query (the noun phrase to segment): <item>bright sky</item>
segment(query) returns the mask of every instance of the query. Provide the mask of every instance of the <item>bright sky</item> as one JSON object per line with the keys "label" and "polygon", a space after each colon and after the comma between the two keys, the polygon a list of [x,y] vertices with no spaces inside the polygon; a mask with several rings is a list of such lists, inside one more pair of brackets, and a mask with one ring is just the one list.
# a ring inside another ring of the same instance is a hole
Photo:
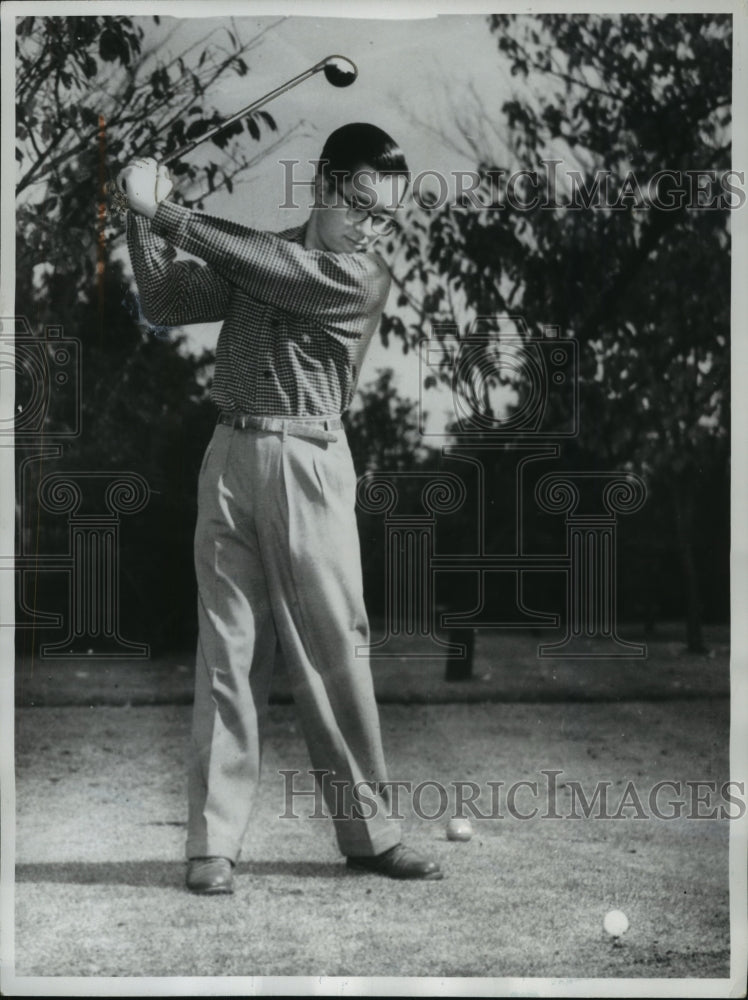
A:
{"label": "bright sky", "polygon": [[[275,164],[266,161],[260,168],[269,190],[277,190],[269,204],[251,206],[260,224],[287,224],[285,219],[271,211],[283,189],[283,171],[277,160],[294,156],[306,161],[317,157],[326,135],[344,122],[355,120],[372,121],[392,134],[403,148],[414,174],[428,169],[446,172],[473,167],[471,160],[449,148],[431,129],[454,135],[456,114],[467,114],[473,102],[467,89],[473,85],[487,114],[498,118],[500,104],[507,98],[510,82],[495,41],[482,15],[448,16],[408,21],[292,17],[284,19],[266,34],[261,45],[250,54],[250,73],[244,78],[226,77],[212,95],[222,112],[231,113],[331,54],[342,54],[356,62],[360,75],[349,88],[330,87],[321,73],[276,99],[268,107],[282,128],[303,122],[285,148],[274,155]],[[231,23],[228,19],[213,18],[183,23],[178,36],[186,41]],[[245,39],[279,18],[235,19],[235,25]],[[236,200],[229,205],[236,212]]]}

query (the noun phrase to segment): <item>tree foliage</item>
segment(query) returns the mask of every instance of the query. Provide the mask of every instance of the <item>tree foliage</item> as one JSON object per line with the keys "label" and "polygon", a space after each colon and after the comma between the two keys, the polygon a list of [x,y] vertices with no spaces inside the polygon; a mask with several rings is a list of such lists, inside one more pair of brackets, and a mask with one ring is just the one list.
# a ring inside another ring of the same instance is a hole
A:
{"label": "tree foliage", "polygon": [[[248,57],[265,32],[244,41],[233,25],[213,32],[198,44],[181,48],[173,33],[153,19],[86,15],[75,17],[26,17],[17,19],[16,87],[17,233],[18,301],[24,309],[55,300],[55,288],[48,285],[56,276],[73,285],[84,298],[94,295],[102,268],[114,266],[107,251],[122,225],[107,215],[105,188],[123,164],[138,155],[164,155],[206,130],[219,119],[209,95],[218,82],[233,75],[244,76],[249,72]],[[237,175],[254,162],[232,138],[246,128],[253,142],[261,138],[259,123],[275,131],[275,120],[266,113],[235,125],[211,140],[223,153],[198,166],[196,160],[174,162],[173,171],[196,184],[180,187],[194,196],[181,198],[187,204],[200,203],[202,190],[230,189]],[[164,36],[151,46],[147,25]]]}
{"label": "tree foliage", "polygon": [[[730,187],[731,21],[721,14],[513,16],[491,15],[489,26],[518,86],[501,107],[516,162],[498,164],[486,149],[475,164],[481,180],[477,195],[441,209],[413,228],[411,241],[400,260],[398,279],[404,296],[415,301],[411,339],[444,329],[465,338],[477,316],[521,315],[534,337],[551,324],[580,343],[580,435],[576,444],[579,460],[633,470],[669,486],[684,566],[690,585],[690,645],[699,647],[697,571],[693,557],[700,483],[727,475],[730,305]],[[502,182],[518,167],[525,171],[512,199]],[[648,183],[662,171],[670,171],[659,188]],[[445,359],[444,379],[452,375]]]}
{"label": "tree foliage", "polygon": [[[720,15],[542,17],[522,30],[503,14],[490,19],[500,47],[518,74],[539,73],[556,84],[540,110],[512,98],[503,106],[525,164],[536,168],[541,151],[560,138],[588,166],[581,174],[588,191],[602,170],[610,171],[608,207],[582,212],[571,205],[552,212],[538,209],[527,220],[531,234],[522,251],[525,286],[521,303],[522,315],[558,323],[584,344],[582,376],[589,415],[581,431],[611,460],[628,462],[640,471],[654,470],[679,475],[700,466],[727,437],[727,413],[730,280],[729,209],[718,183],[730,166],[731,19]],[[681,206],[640,208],[645,184],[661,170],[674,171],[673,185],[683,192]],[[704,184],[704,198],[695,185]]]}

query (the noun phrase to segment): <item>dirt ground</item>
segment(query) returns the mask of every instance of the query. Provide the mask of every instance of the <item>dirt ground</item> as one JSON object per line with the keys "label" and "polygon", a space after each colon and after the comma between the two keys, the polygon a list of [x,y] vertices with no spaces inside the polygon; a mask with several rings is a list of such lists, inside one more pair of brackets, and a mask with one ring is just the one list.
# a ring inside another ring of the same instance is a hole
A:
{"label": "dirt ground", "polygon": [[[391,777],[416,784],[438,780],[449,792],[448,808],[424,792],[417,815],[411,798],[405,801],[405,838],[443,863],[444,881],[415,885],[347,872],[338,854],[329,820],[280,818],[287,800],[279,770],[309,766],[291,705],[273,704],[267,717],[263,782],[232,897],[195,898],[183,890],[184,767],[189,711],[185,705],[25,707],[17,715],[17,843],[15,957],[17,976],[82,977],[94,988],[97,977],[323,976],[344,977],[518,977],[724,980],[730,973],[728,850],[730,804],[718,792],[728,776],[729,699],[704,697],[677,700],[549,703],[384,704],[380,712]],[[480,811],[470,843],[447,842],[444,825],[454,809],[454,782],[475,781],[481,789]],[[608,781],[608,818],[573,816],[571,794],[574,781],[590,796],[597,784]],[[503,792],[520,780],[538,782],[538,798],[523,785],[511,813],[505,795],[493,810],[488,782],[504,782]],[[605,935],[602,919],[614,907],[626,911],[631,927],[618,943]],[[647,799],[656,781],[675,781],[658,796],[661,814],[682,810],[681,818],[656,818]],[[695,807],[689,781],[714,782],[717,793]],[[554,809],[543,795],[549,770],[559,771]],[[637,817],[629,782],[647,814]],[[297,811],[309,813],[306,798]]]}

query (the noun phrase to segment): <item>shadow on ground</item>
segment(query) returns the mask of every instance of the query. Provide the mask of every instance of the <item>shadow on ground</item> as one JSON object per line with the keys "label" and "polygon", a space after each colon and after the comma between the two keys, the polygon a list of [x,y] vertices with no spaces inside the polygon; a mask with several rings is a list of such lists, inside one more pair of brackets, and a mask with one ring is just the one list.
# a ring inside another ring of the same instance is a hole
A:
{"label": "shadow on ground", "polygon": [[[16,868],[16,883],[87,885],[113,885],[155,888],[182,888],[185,874],[185,862],[140,860],[113,862],[61,862],[20,864]],[[236,876],[283,876],[291,878],[331,878],[350,877],[343,864],[277,860],[258,862],[239,862],[236,867]]]}

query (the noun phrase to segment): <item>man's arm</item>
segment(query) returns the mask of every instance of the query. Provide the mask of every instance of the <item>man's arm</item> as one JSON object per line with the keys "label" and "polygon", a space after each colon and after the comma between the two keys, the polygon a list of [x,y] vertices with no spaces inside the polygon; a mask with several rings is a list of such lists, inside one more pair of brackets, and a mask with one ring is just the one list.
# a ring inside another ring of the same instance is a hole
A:
{"label": "man's arm", "polygon": [[166,202],[160,202],[152,222],[153,231],[174,245],[204,260],[225,279],[239,287],[255,298],[290,312],[313,318],[348,336],[359,337],[369,330],[372,321],[382,310],[389,290],[390,276],[384,263],[377,256],[365,254],[338,254],[308,249],[273,234],[266,233]]}
{"label": "man's arm", "polygon": [[225,316],[232,290],[231,284],[206,265],[192,261],[177,261],[175,248],[153,233],[151,223],[144,217],[128,211],[127,222],[127,238],[130,257],[139,291],[143,313],[150,322],[172,326],[222,320]]}

